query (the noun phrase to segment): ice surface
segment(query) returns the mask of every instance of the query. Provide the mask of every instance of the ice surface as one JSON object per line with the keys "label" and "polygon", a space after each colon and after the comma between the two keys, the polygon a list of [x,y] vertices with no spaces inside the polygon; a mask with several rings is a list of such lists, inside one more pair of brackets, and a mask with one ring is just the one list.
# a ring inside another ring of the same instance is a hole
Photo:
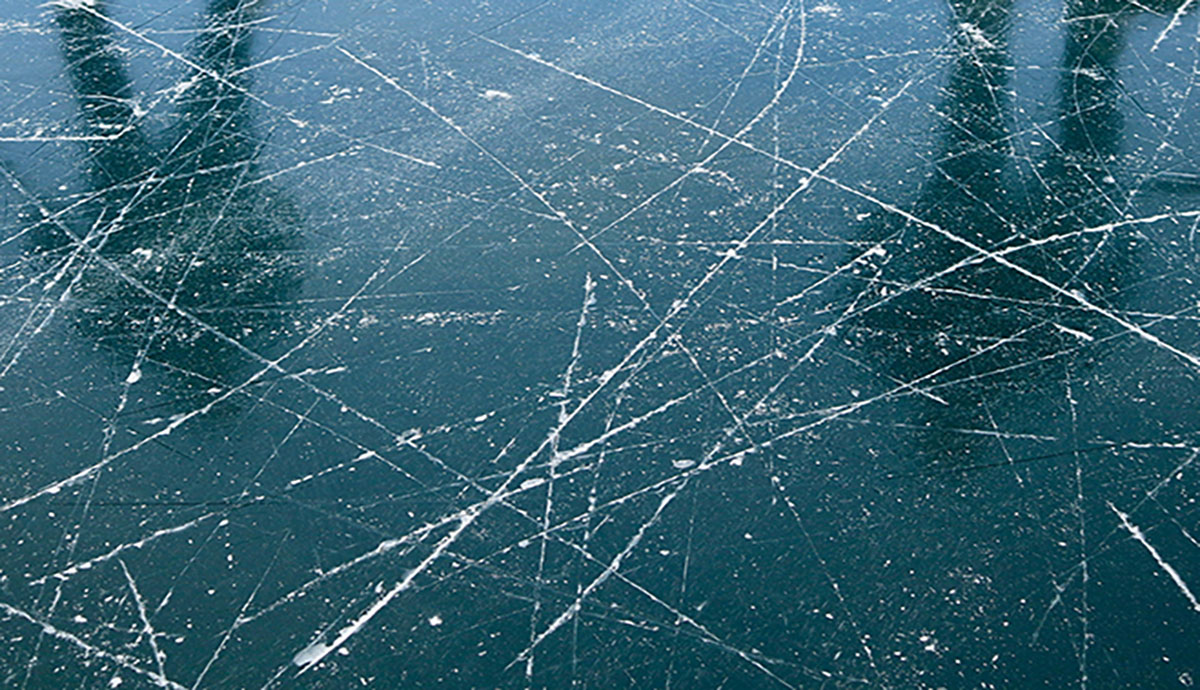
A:
{"label": "ice surface", "polygon": [[1188,687],[1200,673],[1200,511],[1200,242],[1200,10],[1192,0],[645,0],[449,0],[445,3],[65,0],[41,5],[0,0],[0,450],[0,686],[18,688],[693,687]]}

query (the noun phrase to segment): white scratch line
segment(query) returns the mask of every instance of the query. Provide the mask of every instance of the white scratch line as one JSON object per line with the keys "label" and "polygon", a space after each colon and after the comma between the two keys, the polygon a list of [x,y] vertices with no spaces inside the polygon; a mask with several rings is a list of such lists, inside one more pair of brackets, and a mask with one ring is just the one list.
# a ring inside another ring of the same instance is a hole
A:
{"label": "white scratch line", "polygon": [[1178,9],[1166,27],[1155,40],[1151,48],[1151,52],[1155,52],[1161,43],[1166,37],[1179,23],[1183,15],[1187,12],[1194,2],[1194,0],[1186,0]]}
{"label": "white scratch line", "polygon": [[1200,612],[1200,603],[1179,574],[1170,564],[1165,561],[1152,544],[1150,544],[1139,527],[1131,523],[1128,515],[1116,508],[1112,503],[1106,503],[1117,515],[1120,519],[1124,528],[1129,531],[1133,538],[1142,544],[1161,568],[1167,573],[1191,604],[1194,611]]}
{"label": "white scratch line", "polygon": [[138,665],[135,659],[124,654],[111,652],[89,644],[77,636],[54,626],[6,603],[0,602],[0,611],[10,616],[20,618],[41,628],[44,633],[74,645],[89,655],[103,658],[131,671],[148,678],[158,686],[175,690],[187,690],[185,686],[175,682],[157,672],[145,669]]}
{"label": "white scratch line", "polygon": [[1117,323],[1128,331],[1184,360],[1200,371],[1200,357],[1172,345],[1113,312],[1095,304],[1078,291],[1069,290],[1026,268],[1008,260],[1002,251],[993,251],[957,235],[934,223],[923,219],[890,203],[879,199],[822,174],[822,170],[818,169],[812,174],[841,189],[880,206],[973,251],[1022,275],[1077,303],[1084,308]]}
{"label": "white scratch line", "polygon": [[[351,622],[340,630],[331,642],[325,643],[319,638],[293,656],[292,663],[300,667],[300,675],[310,670],[362,629],[397,596],[411,587],[415,579],[435,562],[483,512],[502,501],[510,486],[554,440],[561,432],[637,354],[646,348],[690,302],[701,289],[713,279],[736,254],[736,250],[725,254],[688,293],[686,297],[676,301],[658,325],[628,352],[618,364],[600,376],[598,384],[556,427],[547,438],[511,471],[503,483],[485,499],[439,522],[443,524],[458,521],[458,525],[435,545],[433,551],[381,597]],[[808,170],[804,180],[737,244],[737,249],[744,249],[752,239],[798,195],[807,189],[820,173],[834,163],[844,151],[867,131],[917,79],[908,81],[881,105],[871,117],[836,149],[814,170]]]}

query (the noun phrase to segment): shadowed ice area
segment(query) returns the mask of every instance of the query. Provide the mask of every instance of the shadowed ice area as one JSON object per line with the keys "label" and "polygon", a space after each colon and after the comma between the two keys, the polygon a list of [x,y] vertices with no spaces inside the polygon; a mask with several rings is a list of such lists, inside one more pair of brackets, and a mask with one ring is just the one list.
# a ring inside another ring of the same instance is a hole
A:
{"label": "shadowed ice area", "polygon": [[1200,105],[1200,2],[1188,0],[474,0],[431,2],[233,0],[0,0],[0,688],[1191,688],[1200,676]]}

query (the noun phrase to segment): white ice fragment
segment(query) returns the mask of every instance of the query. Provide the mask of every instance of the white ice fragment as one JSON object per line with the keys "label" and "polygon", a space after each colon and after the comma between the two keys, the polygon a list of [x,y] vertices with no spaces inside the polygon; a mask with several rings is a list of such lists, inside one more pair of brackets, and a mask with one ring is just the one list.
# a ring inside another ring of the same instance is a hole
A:
{"label": "white ice fragment", "polygon": [[138,382],[142,377],[142,372],[139,365],[135,364],[127,376],[125,382],[128,386]]}
{"label": "white ice fragment", "polygon": [[434,627],[438,627],[443,623],[443,619],[438,615],[436,614],[428,618],[428,622],[430,626]]}
{"label": "white ice fragment", "polygon": [[970,23],[965,22],[959,24],[960,30],[975,43],[977,48],[994,49],[997,47],[987,37],[985,33],[977,26]]}
{"label": "white ice fragment", "polygon": [[680,470],[687,469],[696,466],[696,461],[689,459],[677,459],[672,462],[673,467]]}
{"label": "white ice fragment", "polygon": [[112,688],[116,688],[123,684],[123,679],[119,676],[113,676],[108,683],[108,687]]}
{"label": "white ice fragment", "polygon": [[493,89],[486,89],[480,96],[488,100],[510,100],[513,98],[512,94],[501,90]]}
{"label": "white ice fragment", "polygon": [[545,478],[539,477],[524,480],[520,486],[520,490],[528,490],[541,485],[546,482]]}
{"label": "white ice fragment", "polygon": [[1055,327],[1060,331],[1085,341],[1090,342],[1096,340],[1093,336],[1085,332],[1080,331],[1055,323]]}
{"label": "white ice fragment", "polygon": [[333,651],[333,647],[322,642],[318,641],[310,645],[296,654],[293,658],[293,663],[298,666],[306,666],[323,658]]}

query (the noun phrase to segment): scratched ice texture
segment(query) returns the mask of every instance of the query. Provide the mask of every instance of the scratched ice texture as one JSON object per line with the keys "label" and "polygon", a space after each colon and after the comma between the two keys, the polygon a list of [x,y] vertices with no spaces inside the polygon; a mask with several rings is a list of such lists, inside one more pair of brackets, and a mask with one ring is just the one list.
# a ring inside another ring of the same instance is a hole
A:
{"label": "scratched ice texture", "polygon": [[1193,0],[261,0],[0,0],[0,686],[16,688],[680,688],[1191,687],[1200,677],[1200,240],[1200,3]]}

